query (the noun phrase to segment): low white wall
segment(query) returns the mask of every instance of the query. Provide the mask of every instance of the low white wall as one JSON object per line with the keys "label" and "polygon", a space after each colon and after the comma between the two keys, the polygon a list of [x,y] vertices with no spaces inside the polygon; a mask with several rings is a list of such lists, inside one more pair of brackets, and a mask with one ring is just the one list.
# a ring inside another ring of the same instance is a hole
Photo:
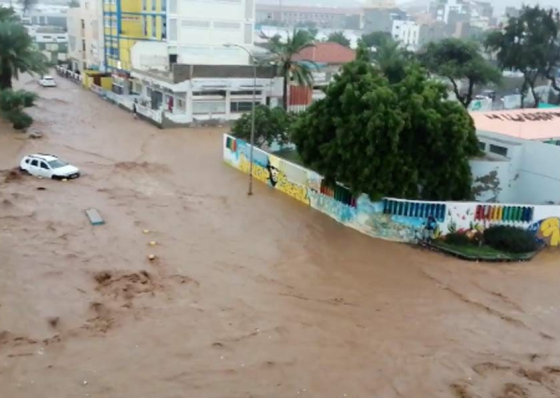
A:
{"label": "low white wall", "polygon": [[[560,206],[537,206],[522,204],[488,204],[477,202],[435,202],[404,200],[393,198],[386,198],[378,202],[373,202],[365,195],[354,196],[345,188],[338,183],[334,188],[324,184],[322,176],[311,170],[306,169],[259,149],[253,148],[253,174],[254,178],[325,214],[343,224],[373,237],[405,242],[414,242],[423,230],[428,216],[433,215],[439,223],[435,235],[444,235],[457,231],[468,234],[483,230],[491,225],[509,225],[528,229],[534,233],[537,239],[550,246],[560,246]],[[224,134],[223,149],[223,157],[225,162],[247,174],[250,169],[250,154],[251,146],[244,141]],[[498,166],[498,173],[504,173],[504,167]]]}

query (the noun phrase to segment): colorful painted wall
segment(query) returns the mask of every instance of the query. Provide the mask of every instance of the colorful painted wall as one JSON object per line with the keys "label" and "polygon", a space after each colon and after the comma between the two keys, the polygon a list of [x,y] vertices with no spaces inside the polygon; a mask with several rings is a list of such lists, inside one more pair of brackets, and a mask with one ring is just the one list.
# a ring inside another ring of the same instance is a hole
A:
{"label": "colorful painted wall", "polygon": [[[435,202],[415,201],[387,198],[374,203],[365,195],[353,196],[349,190],[338,184],[334,187],[327,186],[321,175],[256,148],[253,152],[253,174],[254,178],[329,216],[339,222],[373,237],[402,242],[414,242],[421,233],[428,217],[433,216],[438,222],[437,235],[444,235],[457,231],[468,233],[475,233],[493,225],[509,225],[525,228],[535,233],[535,238],[550,246],[560,246],[560,206],[541,206],[506,204],[492,205],[475,202]],[[244,141],[224,134],[223,151],[224,161],[245,173],[249,173],[250,145]]]}

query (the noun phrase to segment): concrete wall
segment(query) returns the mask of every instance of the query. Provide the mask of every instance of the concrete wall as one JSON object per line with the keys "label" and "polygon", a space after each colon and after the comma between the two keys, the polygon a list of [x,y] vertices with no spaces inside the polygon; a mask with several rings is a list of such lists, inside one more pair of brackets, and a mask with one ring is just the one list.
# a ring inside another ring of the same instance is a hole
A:
{"label": "concrete wall", "polygon": [[[373,202],[365,195],[354,196],[345,187],[338,185],[333,188],[325,185],[322,176],[314,172],[284,160],[274,155],[255,148],[253,155],[253,175],[255,179],[290,196],[301,203],[321,212],[347,226],[373,237],[402,242],[414,242],[421,233],[429,215],[433,215],[438,221],[437,235],[445,235],[451,232],[462,231],[466,233],[480,231],[492,225],[510,225],[528,229],[534,233],[537,239],[551,246],[560,246],[560,206],[537,206],[512,204],[504,205],[493,205],[476,202],[436,202],[414,201],[387,198],[378,202]],[[250,145],[243,141],[224,134],[223,145],[223,160],[240,171],[248,173],[250,168],[249,157]]]}

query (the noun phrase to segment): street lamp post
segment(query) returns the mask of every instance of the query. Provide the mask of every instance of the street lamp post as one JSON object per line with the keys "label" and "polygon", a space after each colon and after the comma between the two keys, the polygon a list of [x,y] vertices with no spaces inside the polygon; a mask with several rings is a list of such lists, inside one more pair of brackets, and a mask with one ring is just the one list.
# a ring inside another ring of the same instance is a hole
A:
{"label": "street lamp post", "polygon": [[247,195],[251,196],[253,193],[252,185],[253,187],[253,153],[255,134],[255,110],[256,96],[257,74],[257,63],[255,58],[253,54],[245,47],[241,45],[235,44],[225,44],[224,47],[236,47],[241,49],[245,51],[249,56],[253,64],[253,76],[254,80],[253,87],[252,115],[251,121],[250,144],[250,151],[249,180],[249,185]]}

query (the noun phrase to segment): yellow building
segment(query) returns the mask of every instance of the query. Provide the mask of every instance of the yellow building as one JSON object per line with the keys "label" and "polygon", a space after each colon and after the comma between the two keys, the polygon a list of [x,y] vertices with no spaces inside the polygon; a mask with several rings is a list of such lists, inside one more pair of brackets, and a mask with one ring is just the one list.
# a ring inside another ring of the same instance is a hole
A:
{"label": "yellow building", "polygon": [[105,64],[109,72],[131,72],[131,48],[139,41],[164,41],[166,37],[167,18],[166,9],[166,0],[103,0],[104,50]]}

